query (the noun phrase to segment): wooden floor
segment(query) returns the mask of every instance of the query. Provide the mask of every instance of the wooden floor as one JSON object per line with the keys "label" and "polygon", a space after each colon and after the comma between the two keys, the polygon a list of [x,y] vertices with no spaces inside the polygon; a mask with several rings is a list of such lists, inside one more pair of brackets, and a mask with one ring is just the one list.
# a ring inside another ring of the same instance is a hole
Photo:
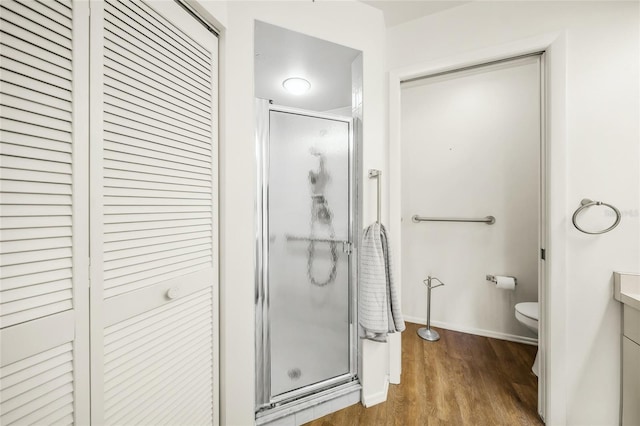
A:
{"label": "wooden floor", "polygon": [[527,345],[446,330],[437,329],[442,339],[437,342],[425,342],[417,336],[416,331],[421,325],[407,323],[407,328],[402,337],[402,376],[400,385],[390,385],[387,401],[369,408],[358,404],[310,422],[306,426],[362,426],[395,425],[402,426],[423,425],[543,425],[537,414],[537,379],[530,369],[536,353],[536,347]]}

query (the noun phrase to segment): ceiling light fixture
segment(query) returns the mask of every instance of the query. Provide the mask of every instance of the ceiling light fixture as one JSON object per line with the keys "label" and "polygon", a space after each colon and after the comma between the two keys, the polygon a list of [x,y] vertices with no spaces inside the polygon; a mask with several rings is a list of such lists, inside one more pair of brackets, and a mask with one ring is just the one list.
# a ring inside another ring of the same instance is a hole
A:
{"label": "ceiling light fixture", "polygon": [[311,86],[310,82],[305,79],[297,77],[288,78],[284,80],[282,84],[285,89],[289,92],[294,95],[301,95],[305,93],[309,90]]}

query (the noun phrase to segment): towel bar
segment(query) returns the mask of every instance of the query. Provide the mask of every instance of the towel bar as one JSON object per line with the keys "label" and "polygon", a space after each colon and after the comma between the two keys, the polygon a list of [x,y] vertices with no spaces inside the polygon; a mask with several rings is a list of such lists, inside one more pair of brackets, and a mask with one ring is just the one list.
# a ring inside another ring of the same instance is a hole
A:
{"label": "towel bar", "polygon": [[376,169],[371,169],[368,171],[368,175],[370,179],[375,178],[377,179],[377,222],[381,224],[381,171]]}
{"label": "towel bar", "polygon": [[[610,204],[603,202],[599,201],[595,201],[586,198],[581,201],[581,205],[574,213],[572,217],[572,222],[575,228],[584,233],[593,235],[597,235],[606,233],[612,230],[617,227],[620,222],[621,218],[621,214],[619,210],[614,206]],[[577,218],[580,213],[584,210],[592,206],[597,206],[601,206],[600,205],[608,207],[613,210],[616,217],[615,221],[612,225],[605,229],[597,231],[588,231],[579,226],[577,222]]]}

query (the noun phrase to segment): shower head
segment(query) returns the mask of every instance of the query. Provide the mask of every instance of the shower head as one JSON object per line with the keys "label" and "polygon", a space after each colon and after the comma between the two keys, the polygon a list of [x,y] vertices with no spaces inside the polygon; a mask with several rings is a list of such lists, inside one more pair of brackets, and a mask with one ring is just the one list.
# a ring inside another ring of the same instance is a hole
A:
{"label": "shower head", "polygon": [[311,147],[309,150],[310,154],[317,157],[322,157],[324,156],[322,152],[321,152],[315,147]]}

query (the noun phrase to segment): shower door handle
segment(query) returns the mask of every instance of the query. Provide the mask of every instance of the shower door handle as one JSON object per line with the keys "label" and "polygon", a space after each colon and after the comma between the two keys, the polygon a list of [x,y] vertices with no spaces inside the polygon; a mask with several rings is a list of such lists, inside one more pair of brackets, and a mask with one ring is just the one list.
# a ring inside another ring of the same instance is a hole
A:
{"label": "shower door handle", "polygon": [[343,252],[349,255],[352,253],[353,249],[353,245],[351,242],[347,241],[342,241],[343,247]]}

